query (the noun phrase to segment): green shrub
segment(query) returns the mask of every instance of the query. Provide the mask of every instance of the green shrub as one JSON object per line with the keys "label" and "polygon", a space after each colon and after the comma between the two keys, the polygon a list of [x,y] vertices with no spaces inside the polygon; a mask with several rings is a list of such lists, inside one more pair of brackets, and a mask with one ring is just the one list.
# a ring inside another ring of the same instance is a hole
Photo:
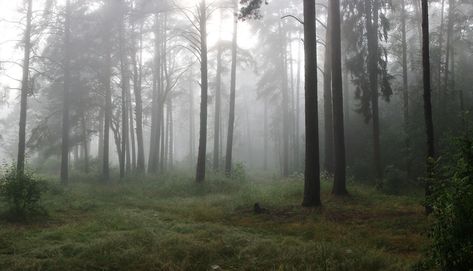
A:
{"label": "green shrub", "polygon": [[408,185],[407,178],[408,178],[406,173],[392,165],[386,167],[383,181],[380,188],[383,193],[391,195],[398,195],[402,193],[403,189]]}
{"label": "green shrub", "polygon": [[461,141],[460,148],[455,164],[446,167],[442,177],[435,177],[432,181],[432,196],[426,201],[433,207],[433,223],[430,230],[430,237],[432,241],[431,254],[431,260],[434,265],[440,267],[441,270],[470,270],[473,266],[473,146],[473,141],[465,139]]}
{"label": "green shrub", "polygon": [[17,174],[17,171],[15,167],[9,167],[0,179],[0,196],[5,202],[9,208],[7,214],[8,218],[15,220],[25,220],[33,216],[45,213],[44,209],[40,206],[39,202],[41,198],[41,194],[45,191],[46,187],[44,182],[35,178],[31,172],[25,172],[22,174]]}
{"label": "green shrub", "polygon": [[244,164],[240,162],[241,163],[236,163],[232,168],[231,174],[231,178],[234,179],[243,181],[247,179],[247,175],[246,170]]}

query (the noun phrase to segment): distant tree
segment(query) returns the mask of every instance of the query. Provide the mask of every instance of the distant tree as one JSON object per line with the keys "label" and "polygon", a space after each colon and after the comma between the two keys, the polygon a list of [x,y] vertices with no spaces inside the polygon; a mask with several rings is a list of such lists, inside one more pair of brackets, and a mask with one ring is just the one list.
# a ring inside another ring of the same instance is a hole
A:
{"label": "distant tree", "polygon": [[69,97],[71,80],[70,69],[70,34],[71,36],[70,21],[71,11],[70,0],[67,0],[66,3],[65,20],[64,29],[64,58],[63,62],[64,78],[63,105],[62,128],[62,136],[61,159],[61,182],[66,185],[68,181],[69,157],[69,145],[70,123],[70,115],[69,111],[70,103]]}
{"label": "distant tree", "polygon": [[228,125],[227,138],[226,149],[225,172],[228,177],[231,173],[232,169],[233,141],[234,132],[235,112],[236,86],[236,73],[237,55],[238,45],[237,47],[238,27],[238,21],[237,17],[238,9],[238,0],[234,0],[233,7],[234,16],[235,16],[233,24],[232,52],[231,76],[230,99]]}
{"label": "distant tree", "polygon": [[27,102],[27,98],[30,91],[29,71],[30,67],[30,55],[32,46],[31,42],[32,22],[32,9],[33,5],[32,0],[27,0],[27,4],[26,25],[24,35],[24,53],[22,69],[21,93],[20,108],[19,135],[18,151],[17,166],[17,171],[18,175],[22,175],[24,173],[25,163],[26,135]]}
{"label": "distant tree", "polygon": [[[429,197],[431,193],[430,181],[428,180],[432,177],[433,171],[433,163],[429,160],[435,158],[434,137],[431,97],[431,87],[430,68],[429,35],[428,0],[422,0],[422,56],[423,78],[423,88],[424,110],[425,123],[427,143],[427,181],[425,185],[425,191],[426,197]],[[432,213],[432,209],[430,205],[426,205],[426,214]]]}

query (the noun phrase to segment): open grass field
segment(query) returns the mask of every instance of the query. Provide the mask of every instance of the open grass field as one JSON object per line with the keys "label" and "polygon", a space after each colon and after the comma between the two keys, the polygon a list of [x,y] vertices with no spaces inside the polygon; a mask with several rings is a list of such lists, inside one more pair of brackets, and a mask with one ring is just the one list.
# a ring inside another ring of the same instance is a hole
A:
{"label": "open grass field", "polygon": [[[323,208],[305,209],[300,207],[303,184],[301,179],[272,180],[261,178],[242,182],[213,176],[203,185],[194,184],[190,178],[168,176],[163,180],[137,181],[104,185],[74,183],[67,187],[53,186],[44,196],[42,204],[49,212],[48,218],[24,225],[0,221],[0,270],[408,270],[410,266],[419,260],[427,241],[425,230],[427,222],[420,204],[422,198],[410,197],[387,196],[367,187],[348,185],[351,196],[341,199],[330,196],[330,183],[323,181]],[[261,214],[254,214],[253,205],[257,202],[268,211]]]}

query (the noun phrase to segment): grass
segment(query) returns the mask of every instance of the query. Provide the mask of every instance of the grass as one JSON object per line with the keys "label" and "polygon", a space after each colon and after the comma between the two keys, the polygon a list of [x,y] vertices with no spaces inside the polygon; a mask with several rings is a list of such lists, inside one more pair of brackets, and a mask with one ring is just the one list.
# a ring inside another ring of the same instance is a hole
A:
{"label": "grass", "polygon": [[[25,225],[0,221],[0,270],[405,270],[420,259],[422,250],[427,241],[423,233],[427,224],[418,198],[383,195],[370,188],[350,185],[351,196],[341,199],[330,196],[329,182],[323,182],[323,207],[315,209],[300,208],[303,184],[299,179],[234,181],[215,176],[202,185],[194,184],[191,179],[173,176],[160,180],[132,181],[107,185],[98,185],[83,183],[74,183],[65,188],[54,186],[44,196],[42,203],[49,212],[49,219]],[[253,206],[255,201],[268,210],[266,214],[253,214]]]}

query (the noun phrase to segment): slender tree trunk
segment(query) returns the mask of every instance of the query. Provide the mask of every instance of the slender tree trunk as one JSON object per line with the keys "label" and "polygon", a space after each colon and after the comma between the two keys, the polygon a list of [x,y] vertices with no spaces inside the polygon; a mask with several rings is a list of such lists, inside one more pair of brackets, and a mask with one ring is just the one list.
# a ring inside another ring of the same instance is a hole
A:
{"label": "slender tree trunk", "polygon": [[64,78],[63,101],[62,130],[61,165],[61,183],[66,184],[68,183],[69,173],[68,174],[69,166],[68,156],[69,152],[69,135],[70,131],[69,110],[69,104],[70,82],[71,78],[70,71],[70,15],[70,0],[66,0],[66,5],[65,26],[64,33],[64,59],[63,63],[64,67]]}
{"label": "slender tree trunk", "polygon": [[334,183],[332,192],[336,195],[343,195],[347,194],[346,185],[346,172],[345,143],[344,128],[343,97],[342,67],[341,56],[341,33],[340,10],[340,4],[339,0],[331,0],[330,10],[332,26],[331,28],[332,32],[331,40],[332,52],[331,51],[332,67],[333,116],[334,146],[334,165],[335,169],[334,174]]}
{"label": "slender tree trunk", "polygon": [[411,157],[409,129],[409,99],[408,78],[407,49],[406,26],[406,17],[405,0],[401,0],[401,32],[402,54],[402,65],[403,87],[403,112],[404,124],[406,156],[406,172],[408,177],[412,176],[411,175]]}
{"label": "slender tree trunk", "polygon": [[325,150],[324,169],[329,173],[334,173],[334,144],[333,139],[334,134],[333,125],[333,121],[332,94],[332,90],[331,86],[332,82],[332,40],[331,36],[332,28],[332,15],[330,11],[333,4],[332,1],[328,1],[327,23],[326,32],[325,43],[324,66],[323,83],[324,91],[323,95],[324,99],[324,126],[325,146]]}
{"label": "slender tree trunk", "polygon": [[264,158],[263,162],[264,170],[267,170],[268,168],[268,124],[268,105],[267,98],[265,98],[264,105],[264,138],[263,136],[264,143],[263,141]]}
{"label": "slender tree trunk", "polygon": [[206,162],[207,131],[207,111],[208,91],[207,48],[207,12],[206,1],[202,0],[200,4],[200,23],[199,21],[200,29],[200,48],[201,70],[201,94],[200,117],[200,126],[199,143],[197,163],[196,170],[196,182],[200,183],[205,180]]}
{"label": "slender tree trunk", "polygon": [[437,63],[438,65],[437,85],[438,93],[438,97],[439,105],[441,104],[442,96],[440,94],[442,90],[441,84],[442,72],[442,56],[443,42],[444,22],[444,10],[445,0],[442,0],[441,5],[441,16],[440,20],[439,39],[439,51]]}
{"label": "slender tree trunk", "polygon": [[87,124],[84,112],[81,112],[81,124],[82,132],[81,130],[82,142],[83,155],[84,167],[84,172],[87,173],[89,172],[89,160],[88,141],[87,128]]}
{"label": "slender tree trunk", "polygon": [[131,148],[131,168],[133,172],[136,170],[136,154],[135,135],[134,119],[133,114],[133,106],[131,101],[131,97],[130,88],[127,94],[128,106],[129,112],[129,123],[130,127],[129,132],[130,136]]}
{"label": "slender tree trunk", "polygon": [[169,169],[171,170],[173,169],[174,149],[174,141],[173,117],[173,102],[171,98],[170,97],[168,107],[169,121],[168,125],[169,137],[168,161]]}
{"label": "slender tree trunk", "polygon": [[[427,158],[435,158],[434,139],[434,131],[432,114],[431,95],[430,61],[429,42],[429,30],[428,7],[428,0],[422,0],[422,40],[423,48],[422,46],[423,74],[423,85],[424,91],[423,95],[424,103],[424,112],[426,133],[427,143]],[[433,172],[432,163],[427,159],[427,172],[428,177],[432,177]],[[430,197],[431,191],[430,183],[428,180],[425,185],[425,193],[426,197]],[[426,213],[428,214],[432,212],[432,208],[430,205],[426,205]]]}
{"label": "slender tree trunk", "polygon": [[301,40],[300,34],[299,33],[298,51],[297,72],[296,87],[295,104],[296,108],[295,113],[295,146],[297,158],[297,166],[298,164],[297,171],[301,170],[301,163],[299,162],[300,158],[300,146],[299,148],[300,142],[300,104],[301,74],[301,62],[302,64],[301,57],[301,52],[302,52],[300,39]]}
{"label": "slender tree trunk", "polygon": [[145,156],[144,152],[143,131],[143,118],[142,91],[142,60],[143,28],[143,24],[140,25],[139,40],[139,51],[138,62],[137,59],[137,55],[135,41],[133,41],[132,53],[132,57],[134,72],[133,82],[135,99],[135,111],[136,131],[137,153],[137,164],[136,169],[137,173],[142,174],[145,172]]}
{"label": "slender tree trunk", "polygon": [[381,160],[380,137],[379,117],[378,96],[379,96],[378,91],[378,8],[379,10],[378,1],[380,0],[366,0],[366,18],[368,42],[368,69],[370,85],[372,117],[373,141],[373,160],[375,167],[375,177],[377,182],[381,181],[383,176]]}
{"label": "slender tree trunk", "polygon": [[[103,133],[104,131],[104,111],[102,108],[99,112],[98,116],[99,120],[99,125],[98,129],[99,129],[98,147],[98,151],[97,160],[101,161],[102,157],[103,159],[103,155],[104,141],[103,143],[104,137]],[[100,165],[101,166],[102,166],[101,162]]]}
{"label": "slender tree trunk", "polygon": [[121,97],[121,111],[122,115],[121,117],[122,123],[121,140],[121,159],[122,163],[120,165],[120,178],[124,178],[126,174],[130,169],[130,162],[129,141],[128,134],[129,136],[128,125],[128,116],[127,97],[130,90],[128,59],[126,47],[125,42],[126,39],[125,34],[125,3],[121,1],[120,6],[121,16],[119,34],[120,67],[121,73],[121,86],[122,90]]}
{"label": "slender tree trunk", "polygon": [[[221,108],[221,84],[222,62],[222,49],[221,40],[219,36],[219,42],[218,46],[217,59],[216,83],[215,96],[215,107],[214,130],[214,136],[213,159],[213,170],[218,172],[219,168],[219,156],[220,130],[221,122],[220,118]],[[222,22],[222,18],[220,18],[220,26]],[[221,27],[220,30],[221,33]]]}
{"label": "slender tree trunk", "polygon": [[317,88],[317,60],[316,33],[315,20],[316,16],[315,11],[315,1],[311,0],[303,0],[304,26],[304,37],[305,59],[305,114],[306,136],[305,168],[304,185],[304,196],[302,205],[308,207],[321,205],[320,196],[320,176],[319,153],[318,109]]}
{"label": "slender tree trunk", "polygon": [[105,59],[104,80],[105,96],[104,119],[104,130],[103,134],[104,138],[103,143],[103,160],[102,169],[103,181],[107,183],[110,179],[109,162],[109,146],[110,130],[112,114],[111,81],[111,72],[112,66],[111,53],[112,47],[111,42],[110,29],[108,29],[103,34],[104,38],[105,48]]}
{"label": "slender tree trunk", "polygon": [[157,173],[158,168],[159,164],[160,144],[161,126],[160,122],[161,118],[160,110],[161,88],[161,61],[160,50],[161,46],[160,35],[160,23],[159,16],[157,13],[155,16],[155,24],[154,28],[155,42],[154,62],[153,81],[152,113],[151,120],[151,126],[150,149],[148,167],[148,173]]}
{"label": "slender tree trunk", "polygon": [[194,96],[192,84],[193,77],[192,73],[193,74],[192,70],[191,70],[189,78],[189,152],[190,162],[194,164],[195,154],[195,129],[194,110]]}
{"label": "slender tree trunk", "polygon": [[231,78],[230,95],[229,116],[227,138],[226,151],[225,172],[228,177],[231,173],[232,169],[233,139],[234,130],[235,114],[235,108],[236,86],[236,70],[237,54],[238,46],[237,48],[238,24],[238,20],[237,16],[238,12],[238,0],[234,0],[234,10],[233,8],[234,16],[233,32],[232,47],[232,55]]}
{"label": "slender tree trunk", "polygon": [[280,22],[279,27],[280,34],[283,41],[282,48],[282,75],[282,86],[281,84],[282,98],[281,103],[283,124],[282,129],[283,150],[282,157],[283,161],[282,176],[286,177],[289,176],[289,110],[288,108],[289,104],[288,91],[287,58],[287,44],[286,35]]}

